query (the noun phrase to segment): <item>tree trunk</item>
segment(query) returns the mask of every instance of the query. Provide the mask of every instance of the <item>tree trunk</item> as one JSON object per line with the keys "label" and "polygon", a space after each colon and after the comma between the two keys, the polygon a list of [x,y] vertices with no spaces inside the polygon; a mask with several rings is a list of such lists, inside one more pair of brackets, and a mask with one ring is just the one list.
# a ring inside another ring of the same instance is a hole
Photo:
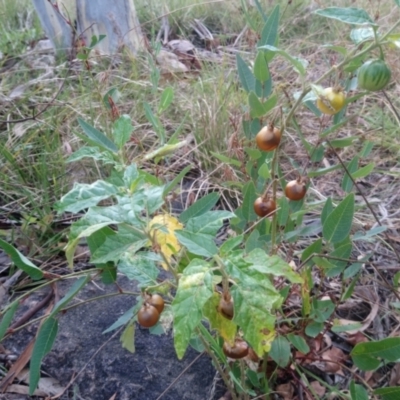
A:
{"label": "tree trunk", "polygon": [[112,55],[126,46],[133,55],[144,48],[144,41],[133,0],[33,0],[33,3],[45,32],[59,53],[68,54],[74,46],[74,40],[80,38],[87,47],[91,42],[92,36],[106,35],[105,39],[98,44],[95,49],[97,53]]}

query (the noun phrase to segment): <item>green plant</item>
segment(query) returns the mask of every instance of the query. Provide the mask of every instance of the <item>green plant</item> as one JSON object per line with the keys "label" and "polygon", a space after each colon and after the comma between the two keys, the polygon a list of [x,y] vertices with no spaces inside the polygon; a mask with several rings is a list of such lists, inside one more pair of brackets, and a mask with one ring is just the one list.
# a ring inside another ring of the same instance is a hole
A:
{"label": "green plant", "polygon": [[[209,352],[234,400],[267,395],[274,391],[279,380],[297,380],[310,398],[314,393],[310,380],[317,382],[340,398],[349,399],[349,393],[324,381],[309,368],[310,364],[326,362],[326,353],[320,354],[327,333],[344,333],[357,330],[363,337],[360,322],[342,323],[337,314],[340,305],[352,297],[368,254],[354,259],[357,240],[373,238],[385,231],[385,227],[371,228],[359,233],[352,230],[356,211],[360,207],[353,192],[357,180],[373,172],[374,163],[358,167],[370,153],[365,146],[348,162],[344,162],[335,149],[353,147],[353,140],[333,136],[357,114],[346,117],[346,113],[365,92],[346,97],[342,92],[335,92],[336,84],[349,89],[353,73],[361,66],[363,59],[381,47],[400,23],[380,34],[376,25],[366,12],[360,9],[333,8],[317,10],[316,14],[353,24],[369,24],[374,32],[361,42],[357,39],[350,50],[344,47],[332,49],[341,55],[341,61],[330,68],[314,83],[307,82],[307,61],[293,56],[278,47],[280,9],[277,5],[268,17],[262,14],[264,23],[253,68],[238,55],[236,59],[239,78],[247,97],[243,125],[247,142],[244,150],[248,160],[243,167],[245,179],[237,184],[242,192],[242,204],[233,212],[213,209],[220,198],[217,193],[208,193],[176,217],[170,214],[169,196],[190,169],[186,168],[169,181],[158,174],[158,167],[188,143],[179,139],[180,126],[168,136],[160,118],[173,103],[175,92],[170,86],[164,89],[156,106],[144,103],[145,116],[156,134],[157,146],[133,160],[125,150],[135,127],[129,115],[120,115],[115,103],[110,122],[98,129],[80,117],[79,124],[87,144],[70,157],[71,162],[89,158],[112,167],[109,175],[90,184],[77,183],[56,205],[58,213],[68,212],[83,215],[70,227],[66,256],[72,268],[75,248],[81,240],[86,240],[90,248],[93,270],[76,273],[82,275],[64,298],[56,305],[39,330],[31,364],[38,367],[44,355],[50,350],[57,331],[57,315],[90,279],[99,276],[107,283],[115,282],[117,271],[138,282],[142,295],[136,306],[107,330],[113,330],[125,325],[124,340],[133,339],[135,322],[147,327],[162,327],[172,316],[175,348],[180,359],[196,338],[196,348]],[[342,188],[344,198],[327,198],[308,203],[304,201],[306,187],[296,179],[286,183],[286,177],[298,169],[298,165],[291,169],[281,161],[286,157],[279,140],[289,140],[288,131],[299,138],[306,155],[303,169],[309,178],[324,176],[334,168],[343,170]],[[362,370],[374,370],[388,362],[396,362],[399,358],[400,340],[394,337],[355,344],[350,354],[353,365]],[[295,101],[280,87],[273,88],[269,66],[277,55],[284,57],[299,76],[300,91],[292,93]],[[399,394],[398,387],[374,388],[351,370],[350,396],[352,400],[378,395],[386,399]],[[6,242],[0,244],[12,256],[14,263],[33,279],[48,279],[49,285],[55,277],[45,274]],[[302,130],[296,119],[302,107],[308,107],[321,127],[317,140],[313,142]],[[4,310],[0,333],[5,335],[18,304],[18,298]],[[217,246],[214,237],[227,219],[236,233]],[[318,166],[328,149],[338,160],[330,170]],[[258,133],[266,129],[273,137],[273,145],[259,145]],[[153,305],[154,292],[161,293],[166,300],[161,311]],[[30,391],[36,387],[39,368],[31,370]],[[326,90],[318,86],[333,75],[335,85]],[[264,126],[266,120],[273,121],[280,113],[280,128]],[[333,294],[329,285],[335,279],[340,281],[340,291]],[[337,355],[332,364],[345,368],[344,356]],[[152,73],[152,88],[157,89],[160,84],[159,75]],[[161,283],[158,278],[161,267],[170,273]],[[250,369],[245,363],[248,357],[257,363],[257,368]],[[363,28],[354,28],[353,37],[358,38]],[[333,116],[322,118],[314,100],[324,113]],[[318,216],[310,221],[306,219],[307,213]]]}

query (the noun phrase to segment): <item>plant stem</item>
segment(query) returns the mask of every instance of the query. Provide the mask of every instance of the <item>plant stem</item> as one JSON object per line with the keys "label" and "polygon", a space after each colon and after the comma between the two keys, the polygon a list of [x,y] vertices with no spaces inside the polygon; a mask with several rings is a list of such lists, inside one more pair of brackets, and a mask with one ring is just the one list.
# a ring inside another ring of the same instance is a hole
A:
{"label": "plant stem", "polygon": [[222,378],[227,388],[231,394],[233,400],[239,400],[237,396],[234,388],[225,373],[222,369],[218,359],[217,358],[208,343],[204,338],[201,333],[199,329],[197,327],[197,332],[202,343],[205,348],[207,353],[209,354],[213,361],[215,367]]}

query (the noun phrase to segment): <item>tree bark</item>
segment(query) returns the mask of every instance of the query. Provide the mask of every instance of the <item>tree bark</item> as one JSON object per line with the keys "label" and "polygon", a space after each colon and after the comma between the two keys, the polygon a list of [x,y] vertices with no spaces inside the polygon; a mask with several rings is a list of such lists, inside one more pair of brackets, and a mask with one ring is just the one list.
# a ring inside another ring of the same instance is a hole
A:
{"label": "tree bark", "polygon": [[125,46],[133,55],[144,49],[144,40],[133,1],[134,0],[32,0],[45,33],[52,42],[58,53],[68,54],[74,46],[74,41],[79,38],[87,47],[91,42],[92,36],[106,35],[105,39],[98,44],[95,49],[97,53],[112,55],[119,51]]}

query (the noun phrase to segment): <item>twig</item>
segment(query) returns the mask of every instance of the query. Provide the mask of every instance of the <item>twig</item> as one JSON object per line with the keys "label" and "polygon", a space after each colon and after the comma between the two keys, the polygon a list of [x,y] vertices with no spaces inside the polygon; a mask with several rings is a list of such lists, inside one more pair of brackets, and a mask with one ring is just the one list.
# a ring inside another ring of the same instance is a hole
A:
{"label": "twig", "polygon": [[198,355],[189,365],[185,368],[184,369],[172,382],[161,394],[156,400],[160,400],[164,395],[166,392],[170,390],[181,377],[181,376],[185,374],[190,367],[203,355],[206,353],[204,351]]}
{"label": "twig", "polygon": [[32,308],[25,313],[22,317],[8,328],[6,333],[12,333],[13,330],[21,326],[26,322],[50,301],[54,293],[53,289],[51,289],[46,296],[46,297],[39,302]]}

